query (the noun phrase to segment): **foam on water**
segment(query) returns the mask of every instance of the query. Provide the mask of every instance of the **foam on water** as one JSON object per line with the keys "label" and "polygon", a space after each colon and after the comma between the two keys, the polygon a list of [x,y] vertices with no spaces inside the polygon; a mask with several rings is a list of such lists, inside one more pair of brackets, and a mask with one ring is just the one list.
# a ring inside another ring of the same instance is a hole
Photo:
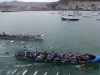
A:
{"label": "foam on water", "polygon": [[76,68],[81,67],[86,65],[83,64],[81,65],[75,65]]}
{"label": "foam on water", "polygon": [[51,51],[54,47],[50,46]]}
{"label": "foam on water", "polygon": [[0,48],[1,50],[6,48],[5,45],[6,42],[2,41],[0,45]]}
{"label": "foam on water", "polygon": [[15,75],[22,75],[20,73],[22,72],[19,72]]}
{"label": "foam on water", "polygon": [[29,50],[33,51],[35,49],[29,48]]}
{"label": "foam on water", "polygon": [[25,43],[23,42],[25,41],[21,42],[21,43]]}
{"label": "foam on water", "polygon": [[12,71],[13,70],[8,70],[7,75],[10,75]]}
{"label": "foam on water", "polygon": [[7,58],[15,56],[13,55],[9,56],[0,56],[0,57],[4,57],[5,58],[6,57]]}
{"label": "foam on water", "polygon": [[25,67],[33,65],[31,64],[28,64],[24,65],[13,65],[16,67]]}
{"label": "foam on water", "polygon": [[9,42],[14,42],[14,40],[13,40]]}

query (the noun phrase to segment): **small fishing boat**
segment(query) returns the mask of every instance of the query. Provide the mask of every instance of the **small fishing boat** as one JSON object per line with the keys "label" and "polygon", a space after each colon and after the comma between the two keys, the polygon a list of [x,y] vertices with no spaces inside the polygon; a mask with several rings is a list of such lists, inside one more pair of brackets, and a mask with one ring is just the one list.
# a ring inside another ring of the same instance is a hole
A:
{"label": "small fishing boat", "polygon": [[0,39],[10,39],[12,40],[15,39],[13,40],[17,39],[24,40],[28,40],[29,39],[30,40],[43,39],[43,35],[28,35],[30,34],[26,35],[24,33],[21,35],[22,34],[15,35],[17,34],[6,34],[4,31],[3,34],[0,34]]}
{"label": "small fishing boat", "polygon": [[55,52],[49,53],[45,52],[47,51],[43,52],[36,52],[38,51],[34,52],[27,52],[27,53],[26,57],[24,52],[19,52],[19,51],[15,53],[16,60],[17,59],[22,59],[20,60],[24,59],[29,61],[30,60],[37,62],[42,62],[40,63],[44,62],[42,63],[46,62],[51,63],[100,63],[100,56],[88,54],[79,55],[78,53],[74,55],[75,54],[71,54],[69,51],[69,54],[64,54],[63,52],[59,53],[53,53]]}
{"label": "small fishing boat", "polygon": [[89,13],[93,16],[98,16],[98,13],[95,11],[93,11]]}

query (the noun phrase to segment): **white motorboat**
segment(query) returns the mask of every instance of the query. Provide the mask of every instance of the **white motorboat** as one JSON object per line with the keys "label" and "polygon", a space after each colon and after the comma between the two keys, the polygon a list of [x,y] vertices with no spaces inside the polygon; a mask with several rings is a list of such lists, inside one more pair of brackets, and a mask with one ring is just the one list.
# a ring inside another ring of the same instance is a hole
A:
{"label": "white motorboat", "polygon": [[81,16],[82,14],[82,12],[78,11],[74,11],[73,13],[78,16]]}
{"label": "white motorboat", "polygon": [[53,11],[51,11],[50,14],[55,14],[55,12]]}
{"label": "white motorboat", "polygon": [[92,18],[94,17],[90,14],[86,14],[82,17],[91,18]]}
{"label": "white motorboat", "polygon": [[74,21],[78,21],[79,19],[74,16],[62,16],[61,19],[63,20]]}

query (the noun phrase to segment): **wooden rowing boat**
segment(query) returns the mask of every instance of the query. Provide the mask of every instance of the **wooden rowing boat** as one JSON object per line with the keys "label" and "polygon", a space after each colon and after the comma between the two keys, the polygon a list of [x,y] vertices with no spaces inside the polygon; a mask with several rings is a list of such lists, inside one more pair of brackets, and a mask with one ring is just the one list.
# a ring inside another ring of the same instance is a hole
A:
{"label": "wooden rowing boat", "polygon": [[[79,55],[78,61],[73,59],[74,55],[69,56],[71,57],[71,60],[68,60],[69,58],[65,58],[65,55],[67,55],[68,56],[68,54],[63,54],[61,60],[57,59],[59,57],[60,53],[54,53],[53,58],[52,59],[50,59],[50,55],[51,55],[51,53],[45,53],[45,52],[38,52],[38,54],[34,57],[35,52],[27,52],[27,55],[25,56],[25,53],[24,52],[20,52],[19,51],[15,53],[15,56],[17,59],[25,59],[25,60],[28,60],[28,61],[31,60],[35,62],[52,63],[53,62],[53,63],[100,63],[100,56],[92,55],[91,54],[83,54],[83,55]],[[82,58],[88,55],[88,60]],[[42,58],[42,56],[44,54],[44,58]],[[38,57],[41,56],[41,58]],[[65,59],[67,59],[65,60]],[[42,55],[41,54],[42,54]],[[42,58],[42,59],[41,59]],[[76,59],[76,58],[75,58]]]}
{"label": "wooden rowing boat", "polygon": [[0,39],[4,39],[5,41],[5,39],[16,40],[16,39],[21,40],[42,40],[43,39],[43,35],[28,35],[30,34],[26,35],[25,34],[21,35],[20,34],[16,35],[7,34],[3,33],[5,34],[0,34]]}

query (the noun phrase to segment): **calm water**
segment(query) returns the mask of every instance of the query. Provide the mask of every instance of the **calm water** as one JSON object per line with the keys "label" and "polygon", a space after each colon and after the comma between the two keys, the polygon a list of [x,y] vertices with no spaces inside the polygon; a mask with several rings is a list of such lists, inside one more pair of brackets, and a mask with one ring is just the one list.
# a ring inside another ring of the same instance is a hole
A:
{"label": "calm water", "polygon": [[[77,16],[80,20],[75,22],[67,21],[62,21],[61,19],[61,15],[56,13],[57,14],[50,14],[50,11],[29,11],[27,12],[10,12],[0,13],[0,32],[1,34],[4,30],[6,33],[13,34],[21,34],[23,33],[32,35],[33,34],[40,34],[44,35],[43,40],[38,41],[20,40],[6,40],[0,39],[0,75],[21,75],[26,71],[26,73],[22,75],[99,75],[100,75],[100,69],[99,64],[60,64],[48,63],[50,64],[44,63],[35,63],[31,61],[16,60],[14,56],[14,53],[19,50],[19,51],[23,51],[23,48],[26,44],[28,51],[34,51],[36,50],[41,51],[45,51],[49,52],[53,51],[55,52],[59,52],[64,51],[62,52],[68,53],[70,50],[72,53],[76,53],[78,52],[81,54],[87,53],[96,55],[100,55],[100,21],[97,21],[97,16],[95,16],[92,18],[85,18],[82,16]],[[83,16],[86,13],[88,12],[83,12]],[[9,54],[5,54],[5,52],[9,52]],[[90,68],[94,68],[92,70],[88,69]],[[81,69],[79,68],[81,65]]]}

